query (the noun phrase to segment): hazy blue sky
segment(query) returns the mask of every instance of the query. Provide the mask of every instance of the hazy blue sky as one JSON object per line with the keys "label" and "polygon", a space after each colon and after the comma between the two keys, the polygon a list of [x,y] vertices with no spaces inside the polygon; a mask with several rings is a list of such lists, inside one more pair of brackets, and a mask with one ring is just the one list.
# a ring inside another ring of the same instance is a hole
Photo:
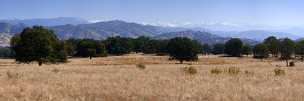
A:
{"label": "hazy blue sky", "polygon": [[264,25],[285,26],[304,26],[304,0],[0,0],[0,19],[15,19],[42,18],[65,17],[78,17],[90,20],[110,20],[117,19],[135,22],[160,23],[169,23],[189,24],[212,23],[217,22],[234,23],[241,24],[239,23]]}

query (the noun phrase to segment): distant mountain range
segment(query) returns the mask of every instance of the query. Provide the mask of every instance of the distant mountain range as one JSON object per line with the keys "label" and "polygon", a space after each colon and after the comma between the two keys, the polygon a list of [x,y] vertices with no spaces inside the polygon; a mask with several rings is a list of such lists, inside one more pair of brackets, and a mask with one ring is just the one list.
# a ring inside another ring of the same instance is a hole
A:
{"label": "distant mountain range", "polygon": [[[174,32],[166,33],[156,36],[153,38],[160,39],[169,39],[177,37],[185,37],[196,40],[203,44],[209,44],[224,43],[230,39],[232,38],[228,37],[223,37],[209,33],[210,32],[206,32],[196,31],[188,30],[186,31]],[[250,44],[251,45],[256,44],[259,42],[254,40],[248,39],[244,39],[243,37],[242,41],[246,44]]]}
{"label": "distant mountain range", "polygon": [[230,31],[226,32],[222,31],[209,31],[212,33],[216,35],[219,35],[224,37],[228,37],[243,38],[250,39],[254,40],[261,41],[270,36],[275,36],[279,38],[287,38],[287,37],[292,39],[295,40],[300,38],[302,37],[289,33],[281,32],[277,32],[261,30],[250,30],[246,31],[239,31],[241,32],[234,31]]}
{"label": "distant mountain range", "polygon": [[145,25],[136,23],[132,23],[119,20],[107,21],[103,22],[91,23],[85,20],[76,18],[55,18],[53,19],[41,19],[19,20],[0,20],[0,44],[6,45],[10,42],[5,42],[13,35],[22,31],[26,27],[37,25],[41,25],[46,26],[50,29],[54,30],[56,35],[61,39],[78,38],[107,39],[105,38],[115,36],[130,37],[147,36],[160,39],[166,39],[176,37],[188,37],[197,40],[202,43],[214,44],[215,43],[224,43],[232,37],[241,38],[245,42],[249,44],[253,44],[264,39],[269,36],[275,36],[280,38],[287,37],[294,39],[298,39],[301,37],[288,33],[280,32],[276,32],[261,30],[237,31],[215,31],[204,28],[190,28],[168,27],[159,26]]}
{"label": "distant mountain range", "polygon": [[53,29],[57,34],[59,36],[64,39],[73,38],[85,38],[100,39],[104,39],[108,37],[118,36],[127,37],[149,36],[151,36],[150,37],[164,33],[185,30],[181,28],[162,27],[158,26],[145,25],[134,23],[130,23],[118,20],[113,20],[115,21],[110,21],[94,23],[90,24],[70,25],[66,25],[50,27],[50,29]]}

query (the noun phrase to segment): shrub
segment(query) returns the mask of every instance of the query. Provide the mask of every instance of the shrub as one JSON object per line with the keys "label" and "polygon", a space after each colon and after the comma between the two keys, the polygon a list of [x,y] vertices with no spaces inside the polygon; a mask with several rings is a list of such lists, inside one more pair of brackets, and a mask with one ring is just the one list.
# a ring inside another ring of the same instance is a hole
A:
{"label": "shrub", "polygon": [[213,68],[215,69],[211,69],[210,73],[211,71],[211,74],[218,74],[222,73],[222,70],[221,70],[217,68]]}
{"label": "shrub", "polygon": [[232,75],[236,75],[240,73],[240,69],[236,67],[232,67],[228,68],[227,72]]}
{"label": "shrub", "polygon": [[143,64],[137,64],[136,67],[140,69],[145,69],[147,67]]}
{"label": "shrub", "polygon": [[198,73],[197,69],[194,67],[185,67],[184,70],[185,72],[192,75]]}
{"label": "shrub", "polygon": [[285,75],[285,71],[283,69],[277,68],[275,69],[274,70],[275,76],[278,76]]}

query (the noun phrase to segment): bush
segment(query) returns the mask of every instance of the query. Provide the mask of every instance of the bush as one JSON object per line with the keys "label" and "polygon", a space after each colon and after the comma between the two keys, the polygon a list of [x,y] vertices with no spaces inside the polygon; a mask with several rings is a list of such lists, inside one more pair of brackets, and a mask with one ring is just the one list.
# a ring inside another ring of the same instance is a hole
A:
{"label": "bush", "polygon": [[275,76],[278,76],[285,75],[285,71],[283,69],[277,68],[275,69],[274,70]]}
{"label": "bush", "polygon": [[186,73],[193,75],[193,74],[197,74],[198,72],[196,68],[194,67],[185,67],[184,70]]}
{"label": "bush", "polygon": [[222,70],[221,70],[217,68],[213,68],[215,69],[211,69],[210,73],[211,71],[211,74],[218,74],[222,73]]}
{"label": "bush", "polygon": [[147,67],[143,64],[137,64],[136,67],[140,69],[145,69]]}

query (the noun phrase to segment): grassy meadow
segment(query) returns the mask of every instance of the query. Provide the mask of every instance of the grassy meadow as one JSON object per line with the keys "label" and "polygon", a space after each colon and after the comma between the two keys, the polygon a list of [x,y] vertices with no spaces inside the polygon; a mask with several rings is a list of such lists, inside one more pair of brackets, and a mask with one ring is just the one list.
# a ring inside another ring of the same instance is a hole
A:
{"label": "grassy meadow", "polygon": [[188,62],[181,64],[177,61],[169,61],[167,56],[159,56],[135,54],[120,56],[112,56],[101,58],[94,58],[90,61],[89,58],[75,58],[69,59],[69,62],[64,64],[54,64],[39,66],[35,63],[31,64],[16,64],[14,60],[10,59],[0,59],[0,101],[304,101],[304,63],[296,62],[296,67],[285,67],[285,62],[272,59],[263,60],[263,61],[247,57],[237,58],[221,57],[213,55],[207,56],[200,56],[198,62]]}

